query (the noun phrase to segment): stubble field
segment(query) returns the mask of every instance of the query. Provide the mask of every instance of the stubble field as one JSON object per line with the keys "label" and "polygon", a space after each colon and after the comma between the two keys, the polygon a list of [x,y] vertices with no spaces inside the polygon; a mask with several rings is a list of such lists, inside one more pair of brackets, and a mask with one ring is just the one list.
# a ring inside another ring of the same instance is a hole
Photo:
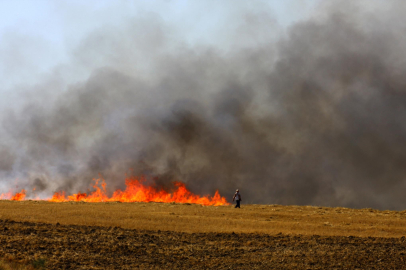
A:
{"label": "stubble field", "polygon": [[55,203],[31,201],[14,202],[8,201],[0,201],[0,257],[27,264],[40,258],[46,261],[46,269],[231,269],[406,269],[406,211],[380,211],[369,209],[328,208],[324,207],[266,205],[243,205],[241,209],[235,209],[231,206],[206,206],[183,204],[143,203]]}

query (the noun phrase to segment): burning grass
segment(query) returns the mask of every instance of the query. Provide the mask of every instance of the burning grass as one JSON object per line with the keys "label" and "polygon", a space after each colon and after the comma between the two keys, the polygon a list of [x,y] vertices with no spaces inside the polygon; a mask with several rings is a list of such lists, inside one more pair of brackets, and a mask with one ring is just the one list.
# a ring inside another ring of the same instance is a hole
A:
{"label": "burning grass", "polygon": [[[212,205],[216,206],[221,205],[230,205],[225,198],[220,196],[218,191],[215,192],[214,196],[201,196],[194,194],[187,189],[184,183],[180,182],[173,182],[173,191],[171,192],[151,186],[145,185],[146,179],[143,177],[127,177],[125,181],[126,188],[124,191],[120,190],[116,190],[111,196],[108,196],[107,191],[107,186],[104,179],[94,179],[95,183],[93,186],[94,191],[89,193],[84,193],[80,192],[66,196],[66,191],[61,191],[55,192],[51,198],[43,199],[44,201],[57,202],[139,202],[163,202],[190,203],[204,205]],[[10,191],[4,194],[0,194],[0,199],[8,199],[14,201],[22,201],[26,200],[26,190],[23,189],[19,192],[13,193]]]}

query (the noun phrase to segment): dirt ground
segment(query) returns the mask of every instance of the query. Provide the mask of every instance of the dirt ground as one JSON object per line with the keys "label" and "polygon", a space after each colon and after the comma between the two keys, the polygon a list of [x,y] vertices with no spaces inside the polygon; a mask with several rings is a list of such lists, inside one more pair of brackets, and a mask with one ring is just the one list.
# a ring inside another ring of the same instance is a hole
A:
{"label": "dirt ground", "polygon": [[241,209],[235,209],[231,206],[219,207],[204,207],[197,205],[142,203],[95,203],[61,203],[0,201],[0,257],[27,265],[40,259],[46,260],[46,269],[406,269],[406,215],[404,211],[379,211],[371,209],[353,210],[355,209],[296,206],[262,205],[246,205]]}
{"label": "dirt ground", "polygon": [[28,263],[39,258],[46,259],[46,269],[238,269],[405,269],[406,238],[370,238],[331,236],[277,235],[236,233],[188,233],[165,231],[152,231],[134,230],[111,227],[84,226],[20,222],[0,220],[0,257],[11,256],[22,263]]}

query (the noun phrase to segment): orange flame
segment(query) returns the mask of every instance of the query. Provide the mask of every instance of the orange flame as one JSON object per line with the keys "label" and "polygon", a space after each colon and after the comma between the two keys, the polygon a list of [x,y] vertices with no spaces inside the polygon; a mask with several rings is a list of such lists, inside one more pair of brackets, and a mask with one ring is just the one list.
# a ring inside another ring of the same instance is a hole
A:
{"label": "orange flame", "polygon": [[[95,191],[88,193],[83,193],[79,192],[67,197],[65,191],[55,192],[51,198],[46,200],[53,202],[82,201],[85,202],[109,202],[113,201],[126,202],[162,202],[167,203],[171,202],[182,203],[189,203],[205,205],[212,205],[216,206],[221,205],[230,205],[224,197],[221,197],[218,191],[215,192],[214,196],[201,196],[194,194],[187,189],[183,183],[179,182],[175,182],[174,185],[175,190],[171,193],[161,189],[161,190],[151,186],[144,186],[145,178],[138,179],[134,177],[130,177],[125,180],[126,188],[124,191],[120,190],[116,190],[111,197],[108,196],[106,190],[106,184],[103,179],[96,179],[93,187]],[[23,200],[25,197],[25,192],[24,190],[20,193],[13,195],[12,200]]]}
{"label": "orange flame", "polygon": [[13,196],[12,196],[11,200],[16,201],[20,201],[24,200],[26,195],[26,191],[24,189],[19,193],[17,193]]}

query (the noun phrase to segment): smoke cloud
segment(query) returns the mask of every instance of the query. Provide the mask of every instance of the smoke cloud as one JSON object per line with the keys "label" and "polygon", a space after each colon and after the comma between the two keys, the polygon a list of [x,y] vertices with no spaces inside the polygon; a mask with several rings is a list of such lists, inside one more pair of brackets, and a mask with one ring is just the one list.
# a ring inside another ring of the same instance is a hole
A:
{"label": "smoke cloud", "polygon": [[[123,187],[125,174],[144,175],[158,186],[167,187],[171,181],[183,181],[196,194],[213,194],[217,188],[222,195],[231,197],[235,189],[239,187],[246,203],[265,203],[404,209],[406,184],[406,89],[405,4],[394,1],[363,13],[352,1],[340,6],[336,2],[320,8],[312,17],[291,26],[276,39],[277,29],[271,15],[257,11],[228,20],[237,27],[230,30],[230,46],[225,50],[212,45],[187,44],[177,32],[153,15],[117,26],[105,27],[89,35],[72,53],[71,65],[76,71],[93,70],[87,79],[72,81],[63,68],[57,69],[40,83],[25,90],[20,106],[10,108],[3,113],[0,152],[0,172],[4,187],[14,186],[16,179],[20,186],[37,187],[37,191],[46,194],[60,190],[70,192],[85,191],[91,184],[92,179],[102,176],[112,190]],[[247,43],[239,42],[238,37],[249,39]]]}

